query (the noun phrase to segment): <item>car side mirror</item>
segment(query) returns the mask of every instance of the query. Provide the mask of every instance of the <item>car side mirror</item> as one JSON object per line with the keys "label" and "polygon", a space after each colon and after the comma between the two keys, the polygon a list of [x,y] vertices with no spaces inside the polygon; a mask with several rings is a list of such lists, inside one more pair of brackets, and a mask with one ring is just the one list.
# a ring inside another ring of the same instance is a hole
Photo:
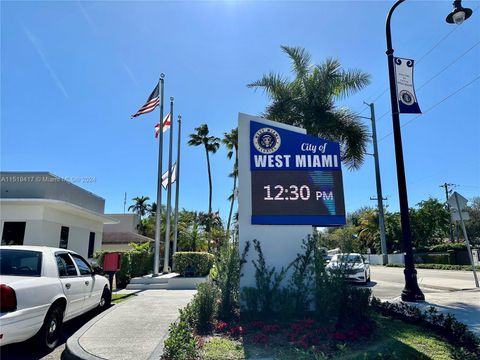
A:
{"label": "car side mirror", "polygon": [[367,260],[364,261],[365,264],[369,264],[369,261]]}
{"label": "car side mirror", "polygon": [[94,275],[98,275],[103,273],[103,268],[99,266],[94,266],[93,269],[93,273]]}

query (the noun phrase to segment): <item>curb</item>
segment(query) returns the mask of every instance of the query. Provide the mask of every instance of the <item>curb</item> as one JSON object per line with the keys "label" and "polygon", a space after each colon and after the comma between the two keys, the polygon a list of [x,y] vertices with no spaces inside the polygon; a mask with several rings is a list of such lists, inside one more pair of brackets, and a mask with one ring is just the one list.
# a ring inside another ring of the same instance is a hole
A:
{"label": "curb", "polygon": [[124,302],[112,306],[108,309],[104,311],[92,319],[84,325],[77,331],[71,336],[67,339],[64,352],[62,354],[62,360],[108,360],[106,359],[92,354],[87,351],[80,345],[79,341],[82,336],[92,327],[99,321],[108,314],[124,304]]}

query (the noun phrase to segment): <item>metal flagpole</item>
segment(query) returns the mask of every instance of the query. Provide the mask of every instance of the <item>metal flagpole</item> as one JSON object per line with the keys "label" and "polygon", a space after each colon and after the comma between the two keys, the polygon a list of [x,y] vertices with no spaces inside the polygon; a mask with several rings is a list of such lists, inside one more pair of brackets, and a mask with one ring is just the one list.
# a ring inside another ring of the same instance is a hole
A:
{"label": "metal flagpole", "polygon": [[172,151],[173,129],[173,102],[174,98],[170,97],[170,130],[169,153],[168,171],[167,196],[166,224],[165,247],[164,264],[163,271],[164,273],[168,272],[170,252],[170,229],[171,215],[170,217],[171,209],[171,186],[172,170],[171,172],[172,164]]}
{"label": "metal flagpole", "polygon": [[162,168],[163,150],[163,122],[164,100],[164,79],[165,75],[162,73],[160,76],[160,110],[159,133],[158,163],[157,180],[157,202],[156,216],[155,239],[154,259],[153,276],[157,275],[159,271],[160,262],[160,258],[159,251],[160,253],[161,231],[161,215],[162,193]]}
{"label": "metal flagpole", "polygon": [[176,185],[175,206],[174,229],[173,253],[177,252],[178,229],[178,223],[179,201],[179,197],[180,175],[180,156],[181,134],[181,120],[182,118],[180,114],[178,117],[178,130],[177,149],[176,172]]}

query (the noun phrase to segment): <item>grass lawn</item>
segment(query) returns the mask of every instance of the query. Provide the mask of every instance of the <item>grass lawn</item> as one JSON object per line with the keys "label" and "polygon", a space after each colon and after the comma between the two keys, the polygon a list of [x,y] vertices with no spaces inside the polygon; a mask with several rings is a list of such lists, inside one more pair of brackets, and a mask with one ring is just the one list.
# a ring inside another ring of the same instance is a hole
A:
{"label": "grass lawn", "polygon": [[201,350],[201,359],[210,360],[221,360],[226,359],[233,360],[262,358],[285,359],[291,360],[312,359],[320,360],[329,358],[338,359],[421,359],[453,359],[454,348],[444,339],[418,326],[407,324],[401,321],[378,316],[376,320],[378,327],[369,340],[359,340],[351,344],[338,346],[338,350],[327,354],[315,354],[310,351],[293,348],[285,339],[281,345],[277,342],[264,345],[258,345],[251,343],[251,337],[245,336],[243,340],[236,340],[225,337],[214,336],[205,338],[205,342]]}
{"label": "grass lawn", "polygon": [[124,301],[134,297],[134,296],[138,296],[137,295],[133,293],[129,294],[114,294],[116,293],[112,294],[112,299],[111,303],[113,304],[117,304]]}

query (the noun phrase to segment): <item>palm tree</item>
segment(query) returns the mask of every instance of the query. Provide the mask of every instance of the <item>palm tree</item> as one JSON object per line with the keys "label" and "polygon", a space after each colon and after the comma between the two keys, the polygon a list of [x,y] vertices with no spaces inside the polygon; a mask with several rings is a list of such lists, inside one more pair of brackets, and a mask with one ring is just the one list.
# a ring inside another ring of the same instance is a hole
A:
{"label": "palm tree", "polygon": [[233,190],[232,194],[229,198],[230,202],[230,207],[227,225],[227,234],[229,234],[234,203],[237,177],[238,173],[238,128],[234,128],[228,133],[224,133],[224,137],[222,141],[228,149],[227,158],[230,159],[235,155],[235,159],[234,163],[233,172],[229,175],[233,177]]}
{"label": "palm tree", "polygon": [[342,69],[340,61],[332,58],[327,58],[322,64],[312,65],[310,55],[305,49],[298,47],[281,46],[281,48],[290,58],[295,79],[291,81],[279,74],[271,73],[265,74],[261,79],[246,85],[253,88],[262,88],[272,101],[266,109],[265,116],[272,120],[305,128],[308,134],[339,142],[342,148],[342,159],[349,169],[359,169],[363,162],[369,137],[366,126],[362,124],[359,116],[346,107],[337,108],[335,102],[359,91],[370,83],[370,75],[357,69],[349,70]]}
{"label": "palm tree", "polygon": [[134,204],[129,206],[128,210],[138,214],[140,217],[144,217],[149,210],[150,206],[147,202],[150,198],[145,196],[141,196],[143,197],[136,197],[132,199],[135,203]]}
{"label": "palm tree", "polygon": [[[209,184],[209,202],[208,213],[210,219],[212,212],[212,183],[210,163],[209,155],[210,153],[214,154],[219,149],[220,143],[220,139],[213,136],[209,136],[209,130],[207,124],[202,124],[194,130],[197,132],[189,135],[190,139],[188,142],[188,145],[193,146],[198,146],[203,145],[205,149],[206,157],[207,161],[207,165]],[[209,232],[210,230],[210,220],[207,224],[206,231]]]}

